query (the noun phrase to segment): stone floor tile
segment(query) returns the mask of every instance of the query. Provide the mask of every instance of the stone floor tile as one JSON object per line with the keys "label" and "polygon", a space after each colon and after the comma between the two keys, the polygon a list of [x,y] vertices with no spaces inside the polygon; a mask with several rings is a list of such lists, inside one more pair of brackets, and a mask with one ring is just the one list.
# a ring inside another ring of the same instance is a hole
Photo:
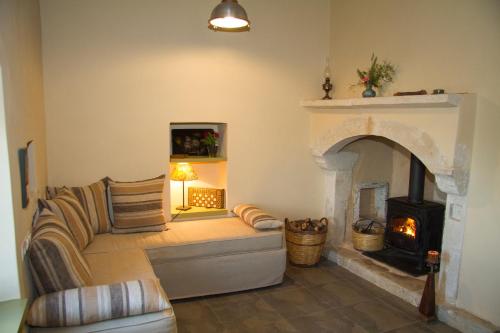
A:
{"label": "stone floor tile", "polygon": [[459,333],[459,331],[444,324],[440,322],[436,321],[437,322],[425,323],[417,323],[407,326],[399,328],[394,330],[388,331],[388,333]]}
{"label": "stone floor tile", "polygon": [[292,288],[269,293],[258,295],[262,298],[284,317],[287,318],[309,314],[324,310],[325,306],[314,296],[304,288]]}
{"label": "stone floor tile", "polygon": [[242,322],[225,323],[223,324],[225,328],[223,332],[226,333],[283,333],[301,333],[304,331],[299,331],[294,328],[289,322],[283,319],[279,319],[270,324],[269,324]]}
{"label": "stone floor tile", "polygon": [[225,304],[229,302],[235,303],[240,302],[249,301],[257,298],[255,290],[247,290],[249,291],[244,291],[215,295],[207,296],[202,299],[209,305],[212,306],[214,305]]}
{"label": "stone floor tile", "polygon": [[351,281],[367,281],[352,273],[348,270],[334,263],[332,264],[327,263],[323,263],[318,266],[318,269],[323,271],[327,271],[328,272],[335,277],[338,278]]}
{"label": "stone floor tile", "polygon": [[297,283],[301,285],[306,287],[317,286],[332,282],[337,278],[333,275],[327,270],[320,269],[319,267],[308,268],[304,268],[292,266],[288,266],[285,274]]}
{"label": "stone floor tile", "polygon": [[289,288],[293,288],[302,287],[301,285],[296,282],[290,277],[288,275],[284,275],[282,284],[262,288],[255,290],[258,294],[262,294],[276,291]]}
{"label": "stone floor tile", "polygon": [[382,302],[391,306],[398,309],[398,311],[403,312],[407,316],[412,318],[416,320],[420,320],[420,316],[417,307],[401,299],[400,298],[389,293],[387,293],[382,296],[378,296],[377,299]]}
{"label": "stone floor tile", "polygon": [[197,300],[192,302],[186,301],[172,303],[176,317],[177,323],[179,333],[195,333],[202,332],[211,333],[222,332],[224,328],[223,327],[214,314],[203,300]]}
{"label": "stone floor tile", "polygon": [[268,326],[281,319],[282,318],[275,309],[255,293],[249,292],[247,293],[223,295],[223,296],[207,299],[206,302],[219,321],[224,324],[229,323],[239,323],[241,326],[250,328],[253,327],[263,327]]}
{"label": "stone floor tile", "polygon": [[322,333],[322,332],[345,333],[365,333],[369,332],[334,309],[323,311],[300,317],[294,317],[289,319],[290,324],[300,332]]}
{"label": "stone floor tile", "polygon": [[316,297],[322,303],[329,307],[335,307],[353,305],[363,301],[366,301],[374,298],[372,294],[365,291],[365,290],[354,283],[344,280],[337,279],[333,282],[322,285],[308,288],[308,291]]}
{"label": "stone floor tile", "polygon": [[406,314],[391,306],[377,300],[369,300],[371,301],[362,302],[352,306],[337,308],[338,312],[345,316],[368,331],[371,332],[382,332],[402,327],[416,322],[415,318]]}

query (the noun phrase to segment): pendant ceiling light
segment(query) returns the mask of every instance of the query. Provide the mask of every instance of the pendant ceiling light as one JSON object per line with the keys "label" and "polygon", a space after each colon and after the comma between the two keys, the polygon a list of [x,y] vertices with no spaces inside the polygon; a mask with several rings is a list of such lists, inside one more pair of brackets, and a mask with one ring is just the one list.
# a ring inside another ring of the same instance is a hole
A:
{"label": "pendant ceiling light", "polygon": [[211,14],[209,21],[209,28],[215,31],[237,32],[246,31],[250,31],[250,23],[248,19],[247,14],[244,8],[239,4],[237,0],[223,0],[220,4],[215,7]]}

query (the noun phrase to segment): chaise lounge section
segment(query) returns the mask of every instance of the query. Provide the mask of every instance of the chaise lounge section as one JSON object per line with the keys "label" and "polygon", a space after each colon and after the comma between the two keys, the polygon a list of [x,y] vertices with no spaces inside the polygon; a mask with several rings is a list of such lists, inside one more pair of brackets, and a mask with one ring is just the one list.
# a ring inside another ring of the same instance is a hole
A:
{"label": "chaise lounge section", "polygon": [[[264,287],[281,283],[286,265],[286,252],[282,229],[262,231],[255,229],[246,224],[238,217],[217,219],[167,223],[168,231],[130,234],[106,234],[96,235],[95,239],[83,252],[92,269],[98,272],[97,277],[106,277],[98,282],[109,283],[118,278],[130,278],[134,276],[120,275],[127,265],[145,267],[144,259],[127,253],[144,250],[154,271],[164,287],[170,299],[177,299],[223,293]],[[110,263],[117,256],[127,260],[128,264],[118,263]]]}

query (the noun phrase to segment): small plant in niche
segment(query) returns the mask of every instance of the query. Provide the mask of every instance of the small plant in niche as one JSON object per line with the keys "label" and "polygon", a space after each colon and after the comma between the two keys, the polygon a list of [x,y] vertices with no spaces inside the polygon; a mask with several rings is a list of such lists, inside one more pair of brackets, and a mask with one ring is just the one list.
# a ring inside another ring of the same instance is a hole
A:
{"label": "small plant in niche", "polygon": [[206,131],[208,132],[204,132],[203,136],[204,136],[201,140],[202,143],[207,146],[209,157],[216,157],[217,155],[218,148],[219,134],[218,132],[210,132]]}
{"label": "small plant in niche", "polygon": [[373,87],[382,88],[385,84],[393,82],[393,78],[396,73],[395,67],[389,62],[385,60],[381,63],[378,62],[378,58],[372,53],[371,60],[371,64],[369,70],[363,70],[357,69],[357,73],[359,77],[359,81],[354,85],[363,85],[365,89],[362,94],[363,97],[375,97],[376,93],[373,89]]}

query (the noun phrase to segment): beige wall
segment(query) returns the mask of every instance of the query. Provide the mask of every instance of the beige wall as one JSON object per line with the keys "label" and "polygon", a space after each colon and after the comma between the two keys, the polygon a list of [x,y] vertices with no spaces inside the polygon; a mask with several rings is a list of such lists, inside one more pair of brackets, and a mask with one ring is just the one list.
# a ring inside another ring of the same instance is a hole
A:
{"label": "beige wall", "polygon": [[322,177],[309,152],[307,133],[304,129],[309,114],[298,105],[304,96],[320,95],[322,75],[328,50],[328,28],[329,4],[327,0],[310,2],[282,0],[273,1],[255,0],[243,2],[252,22],[252,32],[239,34],[215,33],[207,29],[207,17],[218,1],[152,0],[41,0],[49,175],[49,184],[84,185],[106,175],[118,180],[138,179],[155,176],[168,171],[169,122],[224,122],[228,124],[228,142],[227,183],[229,208],[238,202],[251,202],[270,210],[275,215],[292,217],[315,216],[322,211]]}
{"label": "beige wall", "polygon": [[353,170],[353,186],[362,182],[368,182],[373,181],[390,183],[393,171],[392,166],[392,158],[393,148],[390,141],[374,137],[369,137],[354,142],[346,146],[344,150],[354,152],[359,155],[358,160]]}
{"label": "beige wall", "polygon": [[468,214],[464,245],[458,301],[457,305],[496,324],[500,325],[500,290],[497,285],[500,280],[500,248],[498,244],[500,207],[500,151],[497,146],[500,141],[500,95],[499,88],[500,67],[497,62],[500,57],[500,2],[495,0],[469,1],[465,0],[415,1],[386,0],[369,2],[360,0],[349,1],[333,0],[331,4],[331,47],[334,81],[337,88],[335,97],[346,97],[359,96],[360,90],[349,90],[349,85],[356,82],[356,68],[367,66],[372,52],[395,63],[399,68],[396,82],[387,89],[387,96],[398,90],[405,91],[423,89],[443,88],[451,92],[471,92],[479,94],[469,192]]}
{"label": "beige wall", "polygon": [[[407,196],[408,192],[409,178],[410,173],[411,153],[399,144],[394,144],[392,154],[392,169],[393,171],[390,183],[391,184],[390,191],[390,197]],[[440,191],[437,186],[435,176],[427,170],[426,172],[424,192],[424,199],[440,202],[444,204],[446,201],[446,194]]]}
{"label": "beige wall", "polygon": [[[45,126],[43,108],[43,99],[39,5],[37,1],[7,0],[0,0],[0,64],[2,71],[4,100],[5,114],[0,116],[5,118],[6,133],[1,133],[0,138],[6,138],[10,169],[12,202],[6,203],[10,196],[2,196],[2,217],[0,231],[0,242],[2,249],[0,256],[0,300],[27,296],[28,291],[24,282],[25,276],[24,264],[21,255],[21,244],[28,233],[31,225],[31,219],[36,206],[36,197],[32,198],[30,205],[25,209],[21,208],[20,176],[18,158],[18,149],[25,147],[28,141],[34,140],[37,148],[36,155],[37,175],[39,191],[45,187],[46,182],[45,135]],[[14,221],[8,219],[9,215],[7,210],[12,210]],[[4,193],[6,184],[2,182],[1,193]],[[5,249],[6,244],[11,244],[14,248]],[[0,148],[5,149],[3,141]],[[0,131],[4,131],[4,127],[0,126]],[[14,222],[13,226],[7,225]],[[5,156],[2,151],[1,157]],[[5,161],[1,160],[2,166]]]}

